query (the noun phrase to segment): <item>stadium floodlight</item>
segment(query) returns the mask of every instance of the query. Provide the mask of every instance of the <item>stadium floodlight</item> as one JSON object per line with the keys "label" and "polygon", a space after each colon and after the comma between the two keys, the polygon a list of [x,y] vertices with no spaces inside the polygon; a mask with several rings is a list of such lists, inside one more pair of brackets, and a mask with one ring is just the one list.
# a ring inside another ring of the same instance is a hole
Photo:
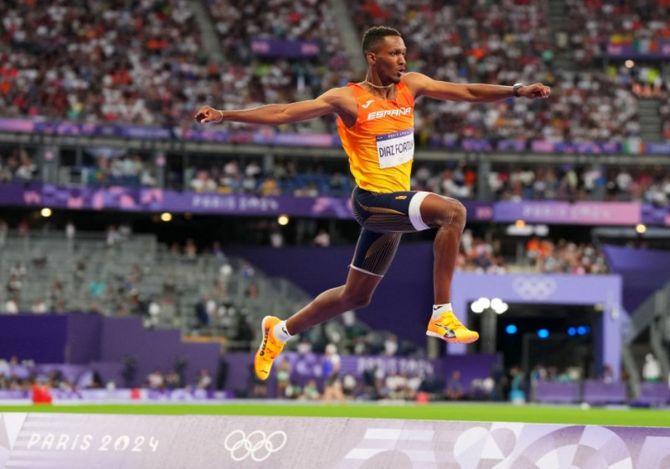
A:
{"label": "stadium floodlight", "polygon": [[506,333],[512,335],[517,333],[518,329],[516,325],[514,324],[508,324],[505,329]]}
{"label": "stadium floodlight", "polygon": [[491,306],[491,302],[488,298],[484,297],[481,297],[477,300],[484,310],[489,308]]}
{"label": "stadium floodlight", "polygon": [[496,314],[500,315],[505,313],[509,308],[509,305],[506,303],[504,302],[496,308],[493,308]]}
{"label": "stadium floodlight", "polygon": [[537,236],[547,236],[549,232],[549,228],[547,225],[542,224],[534,226],[534,231]]}
{"label": "stadium floodlight", "polygon": [[541,339],[547,339],[550,335],[549,331],[545,328],[542,328],[537,331],[537,336]]}
{"label": "stadium floodlight", "polygon": [[479,299],[471,304],[471,311],[476,314],[481,314],[484,310],[485,309]]}

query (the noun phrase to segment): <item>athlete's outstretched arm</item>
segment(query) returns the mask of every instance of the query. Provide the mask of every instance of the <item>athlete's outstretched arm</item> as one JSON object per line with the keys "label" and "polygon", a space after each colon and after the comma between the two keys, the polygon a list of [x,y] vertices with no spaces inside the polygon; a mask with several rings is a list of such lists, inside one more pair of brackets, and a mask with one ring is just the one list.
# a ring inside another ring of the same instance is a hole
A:
{"label": "athlete's outstretched arm", "polygon": [[270,104],[248,109],[230,110],[218,110],[208,106],[203,106],[195,113],[195,119],[200,123],[217,123],[225,121],[233,121],[253,124],[270,125],[278,125],[306,120],[342,111],[346,106],[345,102],[347,90],[342,88],[333,88],[315,99],[283,104]]}
{"label": "athlete's outstretched arm", "polygon": [[[402,78],[413,91],[416,97],[424,95],[436,99],[458,101],[483,102],[491,102],[508,98],[515,96],[513,86],[482,84],[464,84],[447,82],[433,79],[420,73],[408,73]],[[522,85],[517,92],[519,96],[532,99],[549,97],[551,89],[540,82],[528,85]]]}

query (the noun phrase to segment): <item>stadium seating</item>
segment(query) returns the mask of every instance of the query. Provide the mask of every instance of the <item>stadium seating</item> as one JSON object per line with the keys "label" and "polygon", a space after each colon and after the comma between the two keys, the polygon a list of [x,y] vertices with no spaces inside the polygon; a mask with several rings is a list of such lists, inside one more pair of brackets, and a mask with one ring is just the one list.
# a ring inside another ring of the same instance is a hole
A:
{"label": "stadium seating", "polygon": [[[38,312],[95,311],[105,315],[138,315],[145,318],[146,326],[180,328],[185,335],[206,333],[226,336],[233,345],[240,332],[241,322],[255,324],[263,314],[296,309],[307,300],[307,295],[281,279],[270,279],[243,261],[207,255],[192,256],[168,251],[167,247],[157,243],[155,236],[135,235],[112,240],[109,235],[78,233],[76,240],[67,240],[61,231],[52,235],[9,236],[0,257],[0,281],[5,285],[13,276],[13,266],[27,266],[20,278],[22,285],[18,291],[4,296],[4,302],[15,296],[22,312],[34,309]],[[215,307],[211,314],[211,322],[206,325],[197,321],[194,308],[203,296],[215,300]],[[248,349],[253,334],[243,339],[242,347]],[[48,258],[42,264],[43,254],[49,252]],[[228,266],[229,270],[222,270],[221,266]],[[252,285],[254,294],[248,293]]]}
{"label": "stadium seating", "polygon": [[[200,23],[209,19],[196,16],[189,3],[173,0],[150,6],[138,5],[131,10],[87,10],[84,1],[32,9],[19,3],[6,11],[4,43],[12,46],[5,58],[0,106],[4,115],[88,122],[122,122],[149,125],[179,126],[191,121],[192,112],[205,98],[230,107],[314,97],[329,88],[357,79],[331,11],[323,3],[275,1],[269,10],[264,2],[206,1],[213,29],[227,61],[225,67],[208,60]],[[423,103],[417,111],[418,145],[470,138],[503,139],[507,138],[581,142],[605,140],[621,142],[640,135],[636,97],[629,84],[604,73],[582,70],[578,73],[556,67],[544,3],[506,2],[489,8],[476,3],[445,5],[405,2],[398,11],[388,1],[370,1],[351,5],[353,17],[361,32],[368,26],[385,22],[405,24],[404,32],[410,51],[410,68],[444,80],[510,84],[519,81],[544,81],[555,87],[552,102],[504,102],[484,107],[462,103]],[[566,8],[574,17],[569,26],[590,34],[568,34],[578,50],[590,57],[603,46],[592,38],[608,37],[632,23],[631,37],[640,43],[658,32],[667,33],[665,16],[649,23],[649,28],[640,28],[635,19],[649,14],[649,10],[620,7],[608,2],[601,8]],[[319,53],[312,58],[266,57],[252,49],[253,38],[272,40],[318,41]],[[334,131],[332,119],[319,125],[299,124],[294,129]],[[615,26],[603,20],[609,10],[623,15]],[[49,94],[31,93],[37,83],[49,82]],[[54,47],[68,43],[66,54],[54,53]],[[63,24],[94,24],[69,30]],[[74,59],[79,64],[75,69],[69,65]],[[100,84],[93,89],[84,83]]]}

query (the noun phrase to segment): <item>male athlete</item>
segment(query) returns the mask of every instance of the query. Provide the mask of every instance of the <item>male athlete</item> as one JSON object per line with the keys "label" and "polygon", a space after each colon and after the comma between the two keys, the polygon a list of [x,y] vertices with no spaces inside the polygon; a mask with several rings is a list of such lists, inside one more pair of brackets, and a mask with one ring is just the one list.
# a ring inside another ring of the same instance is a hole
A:
{"label": "male athlete", "polygon": [[362,46],[368,69],[365,81],[330,90],[315,99],[285,104],[271,104],[244,110],[217,110],[208,106],[201,107],[194,116],[199,123],[214,123],[232,121],[266,125],[286,124],[336,113],[339,135],[357,186],[352,195],[353,215],[362,228],[345,284],[322,293],[306,306],[285,321],[273,316],[265,316],[262,321],[263,338],[255,357],[255,372],[259,379],[267,379],[274,361],[290,338],[313,326],[328,320],[349,310],[362,308],[369,304],[374,292],[394,258],[402,233],[437,228],[434,244],[434,306],[425,334],[447,341],[466,344],[478,340],[479,334],[466,328],[452,311],[450,290],[461,235],[466,222],[466,210],[459,201],[428,192],[410,192],[410,176],[414,152],[414,101],[421,96],[453,101],[490,102],[514,97],[547,98],[551,90],[542,84],[504,86],[481,84],[458,84],[434,80],[423,74],[406,72],[406,48],[399,31],[379,25],[369,29],[364,35]]}

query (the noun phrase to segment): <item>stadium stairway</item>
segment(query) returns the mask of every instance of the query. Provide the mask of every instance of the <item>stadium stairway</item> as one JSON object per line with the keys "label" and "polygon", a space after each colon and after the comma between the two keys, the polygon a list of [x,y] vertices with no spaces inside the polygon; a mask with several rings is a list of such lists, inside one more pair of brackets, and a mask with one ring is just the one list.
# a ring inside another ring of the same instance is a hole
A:
{"label": "stadium stairway", "polygon": [[[648,249],[637,249],[603,244],[602,248],[611,271],[620,274],[623,280],[623,301],[625,309],[630,312],[630,326],[624,339],[623,362],[629,375],[633,395],[638,395],[640,379],[640,371],[644,362],[644,356],[651,350],[660,363],[662,375],[667,376],[670,371],[667,342],[670,337],[664,337],[664,325],[670,316],[669,306],[670,302],[670,252]],[[640,344],[635,341],[647,331],[649,332],[649,342]]]}
{"label": "stadium stairway", "polygon": [[639,101],[639,118],[641,127],[640,132],[640,136],[644,141],[651,142],[658,142],[663,140],[662,131],[662,121],[659,117],[661,103],[659,99],[653,98],[641,98]]}
{"label": "stadium stairway", "polygon": [[204,48],[204,52],[209,61],[219,65],[224,64],[225,58],[211,17],[208,12],[207,7],[200,1],[194,1],[189,3],[201,33],[202,44]]}
{"label": "stadium stairway", "polygon": [[548,24],[550,25],[552,37],[554,38],[554,43],[558,45],[554,50],[553,66],[555,70],[576,71],[576,65],[569,55],[570,48],[561,48],[560,46],[564,41],[567,47],[568,42],[566,33],[569,20],[566,13],[567,6],[563,0],[550,0],[548,7]]}
{"label": "stadium stairway", "polygon": [[[170,252],[167,246],[158,243],[155,236],[134,234],[113,246],[108,246],[103,233],[77,233],[76,240],[68,241],[62,232],[31,233],[28,237],[11,232],[4,247],[0,252],[0,283],[7,284],[12,269],[18,264],[25,267],[18,303],[19,311],[29,312],[36,303],[45,302],[46,311],[59,313],[75,311],[94,312],[110,317],[131,315],[147,328],[169,330],[168,334],[203,341],[224,341],[229,350],[248,351],[257,343],[259,331],[257,326],[264,315],[273,314],[283,316],[297,310],[309,301],[307,293],[285,279],[269,276],[243,259],[201,253],[191,258],[183,254]],[[216,302],[216,311],[206,325],[199,323],[194,306],[205,298]],[[0,317],[9,294],[3,289],[0,293]],[[159,305],[158,314],[148,315],[151,300]],[[222,275],[223,264],[229,264],[232,270],[229,275]],[[54,285],[59,281],[63,288],[59,294],[54,294]],[[45,261],[38,266],[34,262],[48,252]],[[140,303],[133,300],[135,294]]]}
{"label": "stadium stairway", "polygon": [[[334,18],[337,23],[338,29],[342,32],[341,37],[349,58],[350,63],[354,69],[354,71],[362,76],[365,72],[365,64],[361,57],[360,44],[358,40],[359,35],[352,20],[351,12],[349,8],[348,3],[344,0],[329,0],[330,5],[334,14]],[[356,80],[353,76],[351,79]]]}

